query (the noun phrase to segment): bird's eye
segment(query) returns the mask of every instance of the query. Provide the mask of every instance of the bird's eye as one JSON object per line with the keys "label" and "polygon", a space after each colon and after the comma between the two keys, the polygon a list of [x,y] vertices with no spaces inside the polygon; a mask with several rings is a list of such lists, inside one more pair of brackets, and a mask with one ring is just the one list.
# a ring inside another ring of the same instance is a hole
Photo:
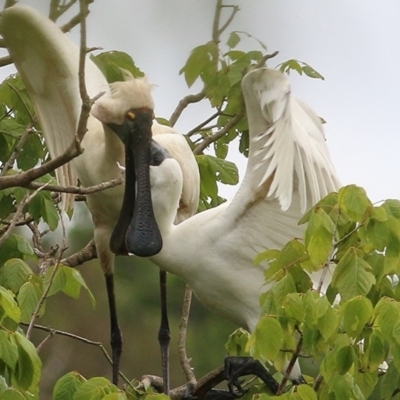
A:
{"label": "bird's eye", "polygon": [[131,120],[135,120],[136,116],[134,112],[130,111],[126,113],[128,119],[129,118]]}

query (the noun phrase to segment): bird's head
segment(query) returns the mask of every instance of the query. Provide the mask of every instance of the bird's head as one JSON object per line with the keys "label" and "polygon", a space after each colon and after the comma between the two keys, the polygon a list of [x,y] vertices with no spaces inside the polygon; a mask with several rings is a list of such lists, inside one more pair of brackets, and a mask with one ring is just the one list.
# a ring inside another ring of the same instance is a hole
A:
{"label": "bird's head", "polygon": [[154,105],[151,95],[151,87],[145,79],[130,79],[126,81],[112,84],[110,94],[101,97],[97,100],[92,109],[92,114],[115,133],[123,143],[125,147],[125,191],[123,203],[120,214],[110,241],[111,250],[116,254],[126,254],[130,253],[145,257],[157,254],[162,249],[162,238],[154,216],[151,199],[149,170],[150,166],[152,139],[152,133],[151,129],[154,116]]}

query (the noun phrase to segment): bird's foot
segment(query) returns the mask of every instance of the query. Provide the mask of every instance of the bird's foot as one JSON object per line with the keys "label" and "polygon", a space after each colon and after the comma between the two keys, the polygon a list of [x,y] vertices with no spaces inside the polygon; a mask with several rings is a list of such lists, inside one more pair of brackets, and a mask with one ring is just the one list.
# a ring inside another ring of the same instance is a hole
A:
{"label": "bird's foot", "polygon": [[229,356],[225,358],[225,367],[224,371],[225,377],[228,383],[229,392],[234,396],[241,397],[247,392],[243,388],[239,379],[240,378],[247,375],[254,375],[261,379],[267,386],[274,395],[278,392],[279,384],[260,362],[251,357],[235,357]]}

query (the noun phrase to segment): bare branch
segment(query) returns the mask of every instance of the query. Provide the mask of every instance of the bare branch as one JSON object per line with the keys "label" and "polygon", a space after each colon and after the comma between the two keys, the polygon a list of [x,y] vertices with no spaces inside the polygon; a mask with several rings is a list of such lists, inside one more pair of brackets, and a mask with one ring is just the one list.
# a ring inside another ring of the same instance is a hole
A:
{"label": "bare branch", "polygon": [[31,182],[23,187],[31,189],[36,189],[41,187],[45,190],[54,192],[59,193],[70,193],[80,195],[84,195],[93,193],[117,186],[124,182],[124,176],[112,180],[95,185],[87,187],[71,186],[61,186],[55,185],[45,184],[38,182]]}
{"label": "bare branch", "polygon": [[237,12],[240,10],[238,6],[224,6],[222,7],[229,8],[227,7],[232,8],[232,12],[223,26],[219,28],[218,33],[218,40],[221,35],[227,28],[230,24],[234,18]]}
{"label": "bare branch", "polygon": [[97,258],[97,252],[94,240],[93,238],[85,247],[76,253],[61,260],[62,264],[73,268],[78,266],[82,264],[87,261]]}
{"label": "bare branch", "polygon": [[[93,341],[84,337],[67,332],[40,325],[34,324],[33,328],[41,330],[46,332],[50,332],[53,336],[56,335],[68,337],[82,342],[91,345],[99,347],[102,352],[109,363],[112,365],[112,360],[104,346],[101,342]],[[120,371],[119,374],[124,381],[130,386],[134,388],[132,384],[126,376]],[[24,326],[28,326],[28,324],[22,323],[20,324]]]}
{"label": "bare branch", "polygon": [[[63,242],[61,250],[59,252],[55,266],[52,272],[49,280],[43,292],[41,297],[38,302],[33,313],[26,333],[26,338],[29,339],[36,319],[39,316],[41,307],[42,307],[44,302],[48,296],[49,292],[54,280],[59,268],[61,267],[60,261],[63,254],[67,248],[66,241],[66,232],[60,210],[58,210],[63,233]],[[58,248],[56,248],[55,253],[57,252]]]}
{"label": "bare branch", "polygon": [[186,107],[190,104],[199,102],[205,98],[205,89],[203,88],[199,93],[195,94],[191,94],[186,96],[182,99],[180,100],[178,105],[172,114],[169,120],[171,125],[172,126],[176,125],[175,124]]}
{"label": "bare branch", "polygon": [[40,167],[34,168],[19,174],[0,177],[0,190],[5,189],[11,187],[19,186],[23,187],[27,185],[31,182],[63,165],[68,162],[82,153],[79,140],[76,137],[70,146],[63,154],[58,157],[43,164]]}
{"label": "bare branch", "polygon": [[186,284],[181,319],[179,330],[178,350],[179,354],[179,359],[182,369],[185,374],[187,380],[191,383],[196,384],[196,378],[192,368],[190,364],[191,360],[187,357],[186,346],[187,329],[190,310],[191,304],[192,292],[189,286]]}
{"label": "bare branch", "polygon": [[244,116],[244,112],[242,109],[242,111],[233,117],[224,127],[214,134],[206,138],[198,145],[197,145],[193,151],[194,154],[201,154],[204,150],[206,148],[212,143],[216,141],[226,134],[229,130],[233,128],[243,117]]}

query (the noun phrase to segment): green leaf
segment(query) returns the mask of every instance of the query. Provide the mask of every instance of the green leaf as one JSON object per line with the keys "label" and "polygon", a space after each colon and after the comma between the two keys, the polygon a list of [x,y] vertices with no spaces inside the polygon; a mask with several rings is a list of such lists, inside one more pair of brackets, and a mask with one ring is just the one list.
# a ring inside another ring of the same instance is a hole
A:
{"label": "green leaf", "polygon": [[27,400],[27,396],[22,393],[21,391],[14,388],[10,388],[5,391],[1,393],[1,399],[4,400]]}
{"label": "green leaf", "polygon": [[371,266],[359,256],[357,252],[354,248],[350,248],[339,262],[333,273],[332,282],[333,287],[337,288],[342,297],[345,301],[359,295],[365,296],[370,290],[375,281]]}
{"label": "green leaf", "polygon": [[376,371],[380,365],[384,362],[387,356],[388,349],[384,342],[382,335],[376,330],[375,330],[373,334],[369,337],[368,342],[367,349],[366,353],[368,358],[368,364],[371,371]]}
{"label": "green leaf", "polygon": [[249,332],[241,328],[239,328],[232,333],[229,337],[225,347],[229,355],[234,356],[244,356],[249,354],[246,350],[247,346],[250,336]]}
{"label": "green leaf", "polygon": [[240,41],[240,37],[236,32],[232,32],[229,36],[227,43],[227,44],[230,48],[234,48],[238,45]]}
{"label": "green leaf", "polygon": [[144,76],[143,72],[136,66],[131,56],[124,52],[116,51],[111,51],[107,52],[104,52],[96,56],[91,56],[92,61],[98,66],[105,76],[108,82],[111,83],[118,81],[122,81],[126,80],[126,73],[123,71],[129,71],[135,78]]}
{"label": "green leaf", "polygon": [[79,388],[86,380],[83,376],[78,373],[74,371],[68,373],[59,379],[56,383],[53,390],[53,400],[73,400],[75,393]]}
{"label": "green leaf", "polygon": [[[64,292],[67,295],[75,299],[79,298],[82,286],[85,289],[89,297],[93,307],[95,306],[95,301],[94,297],[86,283],[77,269],[68,267],[63,265],[59,265],[56,273],[52,281],[48,296],[54,295],[60,291]],[[45,275],[44,282],[45,288],[50,282],[50,280],[54,272],[54,267],[50,267],[47,271]]]}
{"label": "green leaf", "polygon": [[317,395],[313,389],[309,386],[305,384],[300,384],[302,385],[297,386],[297,392],[301,400],[317,400]]}
{"label": "green leaf", "polygon": [[283,341],[283,331],[281,325],[276,319],[264,315],[259,321],[247,344],[251,354],[256,358],[260,358],[264,360],[274,360],[282,347]]}
{"label": "green leaf", "polygon": [[344,308],[343,327],[348,335],[354,338],[361,334],[366,324],[372,319],[373,313],[373,307],[371,301],[367,298],[359,296],[352,299],[347,302]]}
{"label": "green leaf", "polygon": [[379,329],[383,336],[387,341],[391,341],[393,338],[393,333],[394,325],[393,321],[400,321],[400,310],[399,303],[387,297],[382,297],[379,301],[375,307],[374,312],[376,316],[374,323],[375,326]]}
{"label": "green leaf", "polygon": [[0,360],[3,361],[13,372],[15,369],[18,357],[18,348],[16,343],[13,339],[10,332],[6,332],[5,330],[0,329]]}
{"label": "green leaf", "polygon": [[283,303],[283,307],[286,315],[294,319],[299,322],[303,322],[305,317],[305,310],[303,302],[303,295],[296,293],[289,293],[285,298]]}
{"label": "green leaf", "polygon": [[48,224],[50,229],[53,230],[57,228],[59,220],[59,216],[53,200],[51,199],[50,192],[42,191],[37,193],[34,197],[30,202],[28,206],[28,210],[34,219],[38,222],[42,219]]}
{"label": "green leaf", "polygon": [[360,187],[354,185],[350,185],[340,189],[338,193],[338,201],[340,206],[353,220],[357,222],[361,222],[369,209],[372,208],[372,203],[368,198],[364,189]]}
{"label": "green leaf", "polygon": [[328,261],[329,261],[329,256],[332,250],[333,234],[335,230],[335,225],[323,208],[318,207],[313,209],[309,219],[308,225],[305,234],[305,243],[311,262],[316,266],[318,266]]}
{"label": "green leaf", "polygon": [[86,291],[91,301],[93,308],[95,305],[95,300],[93,295],[80,273],[77,269],[63,266],[63,269],[66,274],[66,284],[63,290],[65,294],[66,294],[74,298],[79,298],[80,289],[83,287]]}
{"label": "green leaf", "polygon": [[193,84],[201,74],[216,75],[217,72],[216,67],[217,67],[216,63],[218,59],[218,47],[214,42],[210,42],[204,45],[201,45],[195,48],[190,55],[184,67],[180,70],[180,74],[184,73],[185,79],[188,86],[190,88]]}
{"label": "green leaf", "polygon": [[110,383],[110,381],[102,377],[94,377],[84,382],[79,386],[75,392],[73,399],[76,400],[102,400],[107,394],[118,392],[118,388],[114,385]]}
{"label": "green leaf", "polygon": [[339,318],[335,309],[328,307],[323,315],[318,318],[317,323],[317,327],[325,341],[326,341],[331,337],[336,334],[337,327],[339,322]]}
{"label": "green leaf", "polygon": [[344,346],[339,349],[336,353],[336,365],[337,369],[340,374],[345,374],[351,367],[356,357],[353,347],[349,345],[350,346]]}
{"label": "green leaf", "polygon": [[31,391],[35,391],[40,380],[42,363],[33,344],[21,334],[16,331],[13,335],[18,347],[18,360],[15,373],[12,377],[12,383],[16,388]]}
{"label": "green leaf", "polygon": [[29,169],[34,167],[39,161],[43,159],[45,155],[44,146],[39,136],[35,133],[31,133],[22,149],[17,158],[18,167],[25,171]]}
{"label": "green leaf", "polygon": [[29,278],[33,273],[30,267],[22,260],[17,258],[9,259],[0,270],[0,282],[5,288],[9,289],[15,293],[17,293],[22,285],[29,280]]}
{"label": "green leaf", "polygon": [[41,286],[33,280],[31,280],[23,284],[17,296],[17,298],[21,311],[21,321],[25,323],[29,323],[43,293]]}
{"label": "green leaf", "polygon": [[0,265],[2,265],[8,260],[14,258],[22,258],[26,255],[30,255],[34,254],[33,250],[28,241],[19,235],[13,234],[4,241],[1,248],[0,255]]}
{"label": "green leaf", "polygon": [[7,317],[8,317],[14,321],[18,324],[20,323],[21,313],[21,312],[13,296],[12,292],[11,292],[0,286],[0,306],[3,310]]}

